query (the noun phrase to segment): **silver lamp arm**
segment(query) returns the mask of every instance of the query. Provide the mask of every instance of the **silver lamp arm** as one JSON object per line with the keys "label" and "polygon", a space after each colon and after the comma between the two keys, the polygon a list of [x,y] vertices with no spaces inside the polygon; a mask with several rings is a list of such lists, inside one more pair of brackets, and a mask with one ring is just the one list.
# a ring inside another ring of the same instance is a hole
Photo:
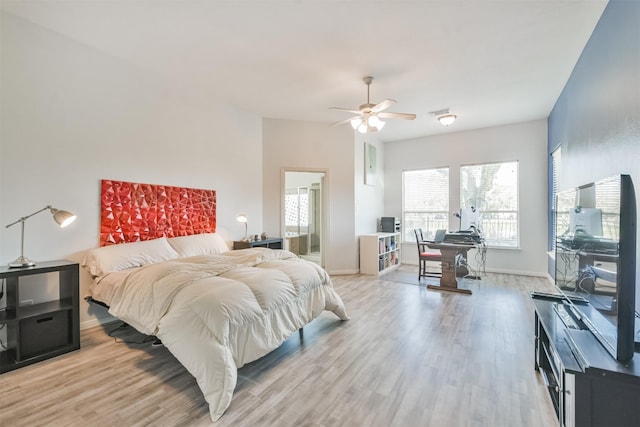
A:
{"label": "silver lamp arm", "polygon": [[21,225],[21,254],[19,258],[9,264],[9,267],[26,267],[35,265],[35,262],[32,261],[24,256],[24,224],[27,219],[44,211],[49,210],[53,216],[55,221],[62,227],[64,227],[75,220],[75,215],[67,211],[59,210],[54,208],[50,205],[48,205],[43,208],[21,218],[5,226],[5,228],[9,228],[14,225],[20,223]]}
{"label": "silver lamp arm", "polygon": [[52,213],[55,213],[52,206],[50,205],[49,205],[33,213],[23,217],[10,224],[6,225],[5,229],[6,228],[9,228],[14,225],[18,223],[23,223],[29,218],[35,215],[48,209],[52,211]]}

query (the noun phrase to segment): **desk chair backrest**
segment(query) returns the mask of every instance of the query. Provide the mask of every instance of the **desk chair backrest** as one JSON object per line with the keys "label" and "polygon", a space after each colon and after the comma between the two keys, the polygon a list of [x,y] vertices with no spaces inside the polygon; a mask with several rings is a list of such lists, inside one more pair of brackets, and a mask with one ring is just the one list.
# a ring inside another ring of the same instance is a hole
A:
{"label": "desk chair backrest", "polygon": [[418,278],[418,282],[423,277],[441,277],[440,271],[432,272],[427,271],[427,261],[432,262],[441,262],[441,253],[437,250],[429,250],[425,241],[422,229],[418,228],[413,230],[416,237],[419,261]]}

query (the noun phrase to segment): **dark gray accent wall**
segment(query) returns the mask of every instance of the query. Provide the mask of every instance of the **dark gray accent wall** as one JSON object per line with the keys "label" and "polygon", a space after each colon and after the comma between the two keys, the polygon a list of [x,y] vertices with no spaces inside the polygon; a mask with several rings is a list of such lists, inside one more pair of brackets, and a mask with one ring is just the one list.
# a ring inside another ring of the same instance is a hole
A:
{"label": "dark gray accent wall", "polygon": [[[562,147],[561,171],[559,185],[562,190],[617,174],[630,174],[635,187],[640,189],[640,0],[611,0],[605,10],[554,107],[548,119],[548,155],[558,146]],[[549,186],[549,206],[551,206],[551,190]],[[550,215],[549,226],[553,226]]]}
{"label": "dark gray accent wall", "polygon": [[633,0],[611,0],[605,10],[548,119],[549,153],[558,146],[562,146],[561,188],[567,188],[610,175],[633,172],[633,168],[640,158],[640,2]]}

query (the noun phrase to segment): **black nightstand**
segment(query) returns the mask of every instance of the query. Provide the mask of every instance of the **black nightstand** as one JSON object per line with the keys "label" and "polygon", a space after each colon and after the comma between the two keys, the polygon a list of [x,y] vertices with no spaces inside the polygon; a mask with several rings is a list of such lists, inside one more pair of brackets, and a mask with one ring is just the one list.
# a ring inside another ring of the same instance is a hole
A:
{"label": "black nightstand", "polygon": [[[70,261],[58,260],[59,261],[40,262],[32,267],[16,268],[0,267],[0,282],[4,281],[6,294],[6,309],[0,312],[0,323],[6,330],[6,350],[0,347],[0,374],[75,350],[80,348],[79,307],[79,264]],[[59,299],[36,304],[20,306],[20,278],[25,276],[58,272]]]}
{"label": "black nightstand", "polygon": [[272,249],[283,249],[283,238],[269,238],[264,240],[250,241],[233,241],[233,250],[242,249],[256,247],[264,247]]}

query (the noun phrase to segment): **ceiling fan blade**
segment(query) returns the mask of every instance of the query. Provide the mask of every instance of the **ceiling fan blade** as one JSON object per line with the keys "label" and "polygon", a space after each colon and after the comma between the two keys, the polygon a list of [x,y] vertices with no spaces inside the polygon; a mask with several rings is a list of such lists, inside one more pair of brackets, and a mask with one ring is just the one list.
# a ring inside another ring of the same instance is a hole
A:
{"label": "ceiling fan blade", "polygon": [[355,118],[361,118],[361,116],[353,116],[355,117],[351,117],[338,122],[333,123],[329,125],[330,127],[337,126],[348,123]]}
{"label": "ceiling fan blade", "polygon": [[356,114],[361,114],[361,111],[359,110],[354,110],[345,108],[337,107],[329,107],[329,109],[336,110],[353,113]]}
{"label": "ceiling fan blade", "polygon": [[396,101],[392,99],[386,99],[384,100],[373,107],[372,107],[371,111],[375,113],[380,112],[388,108],[395,103],[396,103]]}
{"label": "ceiling fan blade", "polygon": [[414,120],[416,117],[416,114],[404,113],[386,112],[382,112],[377,114],[378,118],[395,119]]}

